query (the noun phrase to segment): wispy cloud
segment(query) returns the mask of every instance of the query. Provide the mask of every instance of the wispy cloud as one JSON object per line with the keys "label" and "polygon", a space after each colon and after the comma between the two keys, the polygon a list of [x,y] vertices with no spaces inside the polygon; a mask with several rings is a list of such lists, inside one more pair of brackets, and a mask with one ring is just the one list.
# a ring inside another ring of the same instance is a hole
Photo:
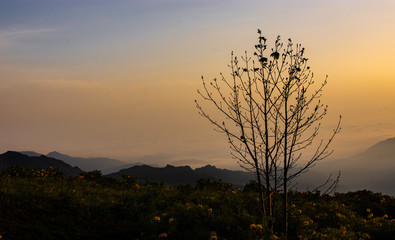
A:
{"label": "wispy cloud", "polygon": [[0,47],[7,47],[18,44],[19,43],[24,40],[29,38],[42,36],[56,31],[56,29],[52,28],[31,28],[33,29],[25,28],[19,28],[17,29],[0,29]]}
{"label": "wispy cloud", "polygon": [[53,32],[57,30],[50,28],[39,28],[37,29],[26,29],[10,30],[0,31],[0,38],[7,37],[19,37],[36,35],[46,33]]}

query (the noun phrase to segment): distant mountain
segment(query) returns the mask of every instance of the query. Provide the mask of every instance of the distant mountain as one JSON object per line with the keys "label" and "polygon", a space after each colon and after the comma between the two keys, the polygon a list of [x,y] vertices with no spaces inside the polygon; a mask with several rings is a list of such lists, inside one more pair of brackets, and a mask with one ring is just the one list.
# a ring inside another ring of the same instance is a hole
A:
{"label": "distant mountain", "polygon": [[349,171],[351,176],[355,176],[357,180],[359,175],[364,177],[359,181],[370,189],[376,191],[381,191],[395,196],[395,138],[389,138],[374,145],[359,155],[351,159],[352,167]]}
{"label": "distant mountain", "polygon": [[49,153],[46,155],[32,151],[21,151],[20,153],[31,157],[36,156],[42,156],[42,155],[54,158],[65,162],[71,165],[79,168],[84,171],[100,170],[103,174],[107,174],[116,172],[122,169],[128,168],[137,165],[143,165],[140,163],[128,164],[119,160],[107,158],[88,158],[74,157],[54,151]]}
{"label": "distant mountain", "polygon": [[206,178],[214,180],[218,180],[220,179],[225,182],[231,183],[237,186],[242,186],[248,183],[249,181],[254,179],[254,175],[250,173],[239,171],[235,171],[223,169],[219,169],[213,166],[209,165],[194,170],[188,166],[176,167],[169,165],[163,168],[147,166],[146,164],[142,166],[136,166],[126,169],[124,169],[116,173],[106,175],[110,177],[119,178],[123,175],[128,175],[132,177],[136,177],[139,181],[151,181],[155,182],[160,181],[166,184],[172,185],[189,184],[195,184],[197,180],[202,178]]}
{"label": "distant mountain", "polygon": [[42,155],[38,156],[31,156],[25,155],[19,152],[9,151],[0,155],[0,169],[6,169],[13,165],[23,165],[29,168],[36,169],[47,169],[51,167],[55,168],[62,172],[66,176],[71,176],[79,174],[82,171],[77,167],[73,167],[66,163],[60,160]]}
{"label": "distant mountain", "polygon": [[378,169],[382,168],[386,169],[390,167],[395,169],[395,138],[389,138],[374,145],[353,159],[357,164],[362,164],[367,167],[372,168],[370,167],[378,168]]}
{"label": "distant mountain", "polygon": [[107,168],[100,171],[104,174],[104,175],[114,173],[120,171],[120,170],[129,168],[135,166],[140,166],[145,164],[141,163],[132,163],[130,164],[125,164],[109,168]]}
{"label": "distant mountain", "polygon": [[339,191],[353,191],[362,189],[366,189],[378,192],[378,191],[395,196],[395,138],[390,138],[383,141],[381,141],[359,154],[353,157],[347,159],[325,160],[321,163],[317,164],[317,167],[313,169],[324,173],[342,171]]}
{"label": "distant mountain", "polygon": [[200,168],[197,168],[194,170],[195,174],[199,176],[199,178],[205,177],[206,178],[221,179],[222,181],[234,184],[234,185],[243,186],[252,180],[255,180],[255,176],[253,173],[241,171],[235,171],[224,169],[219,169],[214,166],[208,165],[205,166]]}
{"label": "distant mountain", "polygon": [[38,157],[44,155],[33,151],[22,151],[19,153],[21,153],[30,157]]}
{"label": "distant mountain", "polygon": [[[189,166],[194,169],[197,168],[208,165],[210,163],[208,162],[200,159],[188,158],[186,159],[184,159],[172,161],[170,159],[170,163],[168,160],[168,164],[174,166]],[[151,166],[153,165],[149,164],[147,164]]]}
{"label": "distant mountain", "polygon": [[103,174],[107,174],[118,170],[130,166],[130,164],[127,164],[121,161],[115,159],[105,158],[90,158],[72,157],[68,155],[54,151],[49,153],[46,156],[61,160],[73,166],[77,166],[81,169],[85,171],[101,170]]}
{"label": "distant mountain", "polygon": [[[338,190],[342,192],[366,189],[377,192],[378,191],[395,196],[395,138],[389,138],[374,145],[356,156],[345,159],[328,159],[318,162],[314,168],[294,179],[292,184],[297,184],[295,189],[303,191],[307,189],[312,189],[321,184],[326,180],[331,172],[334,176],[341,170],[341,176]],[[124,174],[135,177],[142,181],[146,180],[153,181],[161,181],[165,183],[173,185],[180,184],[193,184],[200,178],[218,179],[241,186],[255,179],[254,174],[240,171],[234,171],[223,169],[219,169],[209,165],[193,170],[190,166],[176,167],[169,165],[163,168],[144,165],[142,164],[131,164],[127,165],[118,160],[103,158],[77,158],[55,152],[47,154],[50,156],[62,160],[72,165],[81,167],[84,170],[89,171],[98,169],[108,176],[119,178]],[[159,158],[163,162],[169,159],[164,155],[153,155],[136,159],[140,162],[151,165],[157,163]],[[185,164],[192,165],[205,163],[202,160],[190,159],[172,162],[173,165],[181,165]],[[41,154],[29,151],[24,154],[40,158]]]}

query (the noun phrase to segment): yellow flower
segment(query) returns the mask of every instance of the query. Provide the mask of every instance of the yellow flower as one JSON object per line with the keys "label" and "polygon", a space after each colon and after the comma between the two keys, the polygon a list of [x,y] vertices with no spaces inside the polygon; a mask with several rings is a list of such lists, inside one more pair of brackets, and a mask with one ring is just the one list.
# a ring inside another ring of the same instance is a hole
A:
{"label": "yellow flower", "polygon": [[160,217],[159,216],[155,216],[154,219],[156,221],[160,221]]}
{"label": "yellow flower", "polygon": [[300,215],[302,212],[302,210],[298,209],[297,213],[298,212]]}
{"label": "yellow flower", "polygon": [[370,239],[371,238],[369,234],[368,233],[364,233],[363,236],[363,238],[368,239]]}
{"label": "yellow flower", "polygon": [[346,229],[343,225],[340,229],[342,235],[345,235],[346,233]]}
{"label": "yellow flower", "polygon": [[370,208],[367,208],[366,210],[369,214],[371,212]]}
{"label": "yellow flower", "polygon": [[256,230],[256,225],[254,224],[250,224],[250,230]]}
{"label": "yellow flower", "polygon": [[256,229],[258,230],[262,230],[263,228],[261,224],[256,224]]}
{"label": "yellow flower", "polygon": [[210,207],[208,210],[209,215],[210,213],[211,215],[213,211]]}
{"label": "yellow flower", "polygon": [[295,208],[296,206],[297,205],[293,204],[292,203],[291,208]]}
{"label": "yellow flower", "polygon": [[236,191],[232,191],[232,194],[236,194]]}
{"label": "yellow flower", "polygon": [[169,220],[169,223],[173,223],[174,221],[173,217],[172,219],[171,217]]}
{"label": "yellow flower", "polygon": [[135,188],[138,190],[141,188],[139,184],[135,184]]}
{"label": "yellow flower", "polygon": [[322,237],[327,238],[330,236],[327,234],[321,234]]}
{"label": "yellow flower", "polygon": [[368,216],[368,218],[372,218],[373,217],[373,213],[370,213]]}
{"label": "yellow flower", "polygon": [[167,238],[168,236],[168,234],[166,233],[162,233],[157,236],[160,238]]}
{"label": "yellow flower", "polygon": [[191,208],[191,204],[190,203],[186,203],[185,206],[187,210],[190,210]]}
{"label": "yellow flower", "polygon": [[385,214],[384,213],[383,218],[387,219],[385,218],[388,218],[388,216],[389,215]]}

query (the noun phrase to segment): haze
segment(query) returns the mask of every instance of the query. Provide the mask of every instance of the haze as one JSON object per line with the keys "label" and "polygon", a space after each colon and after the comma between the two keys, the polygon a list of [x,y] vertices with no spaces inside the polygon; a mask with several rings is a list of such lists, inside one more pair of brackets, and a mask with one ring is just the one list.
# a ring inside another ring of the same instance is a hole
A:
{"label": "haze", "polygon": [[324,92],[323,102],[329,105],[329,112],[324,123],[323,136],[336,126],[338,115],[343,115],[342,132],[337,137],[333,146],[335,150],[334,158],[343,158],[362,151],[379,141],[395,136],[395,72],[394,65],[395,47],[395,2],[391,0],[304,1],[233,1],[152,0],[130,1],[39,1],[1,0],[0,8],[0,150],[29,150],[46,153],[54,150],[71,155],[83,157],[96,156],[116,158],[130,162],[159,155],[164,163],[185,160],[203,161],[221,167],[229,167],[237,165],[231,158],[225,137],[213,131],[211,125],[197,114],[193,100],[199,97],[195,91],[201,87],[201,74],[210,79],[219,76],[220,71],[229,75],[227,67],[232,49],[238,56],[246,50],[252,54],[257,35],[256,30],[260,28],[271,44],[277,35],[281,35],[283,40],[290,38],[304,46],[317,81],[322,81],[328,73],[328,84]]}

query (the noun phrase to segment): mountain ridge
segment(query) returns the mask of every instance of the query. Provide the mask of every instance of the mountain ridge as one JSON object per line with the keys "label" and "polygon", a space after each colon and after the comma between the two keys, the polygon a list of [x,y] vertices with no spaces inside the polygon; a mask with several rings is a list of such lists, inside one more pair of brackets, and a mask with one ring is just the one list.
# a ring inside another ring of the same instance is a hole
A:
{"label": "mountain ridge", "polygon": [[219,169],[211,165],[207,165],[200,168],[193,169],[189,166],[173,166],[169,164],[162,168],[145,165],[139,166],[134,166],[130,168],[123,169],[118,172],[106,175],[106,176],[119,179],[124,175],[135,177],[140,181],[145,181],[162,182],[169,185],[190,184],[195,184],[197,180],[204,178],[214,180],[221,180],[225,182],[231,183],[237,186],[243,186],[253,179],[254,181],[254,176],[252,173],[223,169]]}
{"label": "mountain ridge", "polygon": [[17,165],[21,166],[22,165],[28,168],[37,169],[48,169],[52,167],[59,170],[61,172],[66,176],[78,175],[82,171],[78,167],[74,167],[60,160],[43,155],[37,156],[28,156],[16,151],[8,151],[0,155],[0,169],[7,169],[13,165]]}
{"label": "mountain ridge", "polygon": [[119,160],[109,158],[99,157],[91,157],[87,158],[77,157],[73,157],[66,154],[60,153],[56,151],[51,151],[53,152],[49,152],[46,156],[61,160],[73,166],[78,166],[81,170],[88,171],[100,170],[101,171],[105,174],[110,173],[109,169],[113,169],[117,170],[117,168],[123,168],[130,165],[123,162]]}
{"label": "mountain ridge", "polygon": [[[294,181],[298,182],[298,189],[303,190],[314,186],[324,181],[331,173],[336,174],[341,171],[341,175],[339,189],[342,192],[360,189],[368,189],[374,191],[381,191],[395,196],[395,187],[393,183],[395,180],[395,137],[380,141],[353,157],[335,160],[327,160],[318,162],[313,169]],[[119,178],[124,174],[134,176],[140,180],[159,181],[173,185],[178,184],[194,184],[198,178],[218,179],[238,185],[242,185],[256,178],[251,176],[251,173],[217,168],[209,164],[193,169],[190,167],[176,167],[172,165],[168,165],[162,169],[158,167],[141,163],[139,166],[132,164],[115,167],[102,174],[107,176]],[[81,161],[74,163],[79,167],[84,158],[70,157]],[[31,151],[27,151],[28,154],[42,156],[39,154]],[[188,162],[185,160],[178,163]],[[98,159],[107,159],[105,158],[95,158]],[[93,161],[94,158],[88,158]],[[98,168],[90,168],[93,170]]]}

